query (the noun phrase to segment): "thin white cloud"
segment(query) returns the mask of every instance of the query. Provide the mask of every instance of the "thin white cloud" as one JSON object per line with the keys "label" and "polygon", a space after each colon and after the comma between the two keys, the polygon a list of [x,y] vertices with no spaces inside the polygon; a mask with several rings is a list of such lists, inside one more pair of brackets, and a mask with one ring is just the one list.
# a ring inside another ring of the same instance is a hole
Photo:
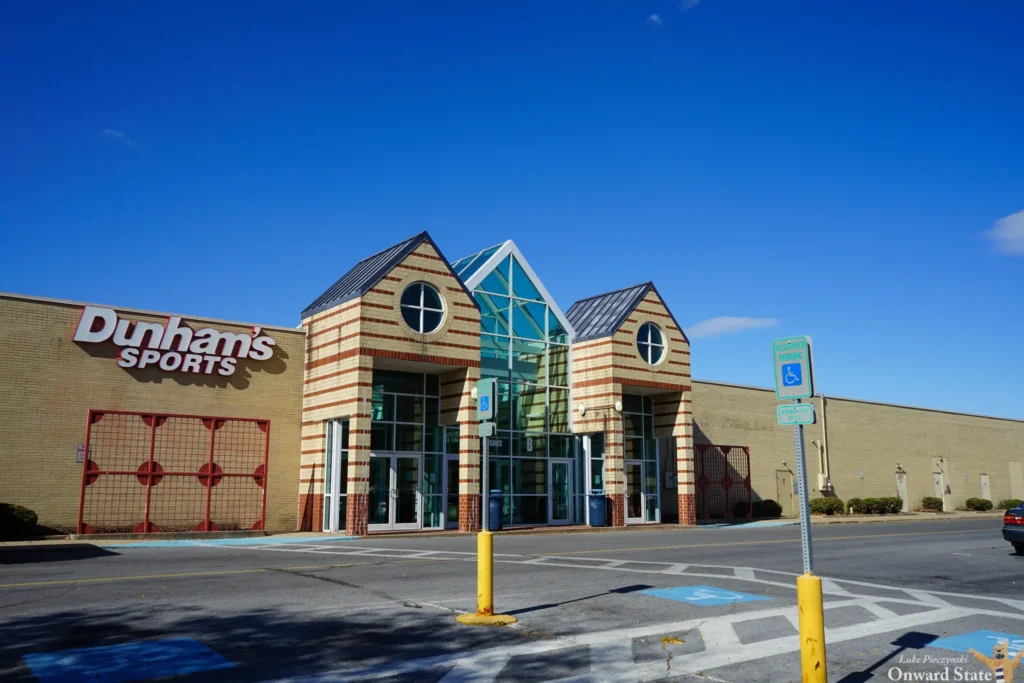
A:
{"label": "thin white cloud", "polygon": [[98,136],[102,138],[114,139],[130,146],[139,146],[139,143],[130,138],[122,131],[110,128],[105,128],[98,133]]}
{"label": "thin white cloud", "polygon": [[690,338],[705,338],[740,332],[751,329],[775,327],[779,324],[779,320],[774,318],[722,316],[703,321],[686,328],[686,332]]}
{"label": "thin white cloud", "polygon": [[981,234],[992,242],[997,252],[1007,255],[1024,255],[1024,209],[997,220],[990,229]]}
{"label": "thin white cloud", "polygon": [[681,0],[680,5],[680,10],[684,12],[688,11],[694,8],[699,4],[701,0]]}
{"label": "thin white cloud", "polygon": [[646,20],[647,24],[656,27],[660,27],[663,23],[661,17],[657,14],[652,14]]}

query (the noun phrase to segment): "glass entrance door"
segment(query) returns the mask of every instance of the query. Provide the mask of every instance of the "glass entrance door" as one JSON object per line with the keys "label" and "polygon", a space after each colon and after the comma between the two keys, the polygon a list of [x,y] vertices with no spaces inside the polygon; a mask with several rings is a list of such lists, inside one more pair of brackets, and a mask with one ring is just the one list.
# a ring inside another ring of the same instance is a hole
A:
{"label": "glass entrance door", "polygon": [[625,465],[626,477],[626,523],[642,523],[644,519],[643,470],[645,464],[641,461],[627,461]]}
{"label": "glass entrance door", "polygon": [[626,477],[626,523],[660,522],[657,461],[627,461],[625,465]]}
{"label": "glass entrance door", "polygon": [[572,508],[571,504],[573,495],[572,486],[572,479],[573,460],[552,460],[549,464],[549,473],[550,489],[549,503],[550,507],[549,514],[550,525],[564,525],[572,522]]}
{"label": "glass entrance door", "polygon": [[421,455],[381,455],[371,454],[369,480],[369,531],[378,531],[420,529],[422,525],[421,518]]}
{"label": "glass entrance door", "polygon": [[446,528],[458,528],[459,518],[459,458],[456,456],[446,458],[446,511],[445,524]]}

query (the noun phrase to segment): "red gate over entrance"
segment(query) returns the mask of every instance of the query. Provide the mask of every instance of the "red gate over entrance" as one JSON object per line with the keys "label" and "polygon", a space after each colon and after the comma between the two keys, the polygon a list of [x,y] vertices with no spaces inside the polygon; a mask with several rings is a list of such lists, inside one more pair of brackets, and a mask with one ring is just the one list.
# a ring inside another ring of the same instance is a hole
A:
{"label": "red gate over entrance", "polygon": [[78,522],[78,533],[139,533],[197,531],[258,530],[264,529],[270,424],[267,420],[95,410],[90,410],[87,425]]}
{"label": "red gate over entrance", "polygon": [[695,444],[696,515],[698,520],[745,518],[751,518],[752,500],[749,447],[727,446],[706,444]]}

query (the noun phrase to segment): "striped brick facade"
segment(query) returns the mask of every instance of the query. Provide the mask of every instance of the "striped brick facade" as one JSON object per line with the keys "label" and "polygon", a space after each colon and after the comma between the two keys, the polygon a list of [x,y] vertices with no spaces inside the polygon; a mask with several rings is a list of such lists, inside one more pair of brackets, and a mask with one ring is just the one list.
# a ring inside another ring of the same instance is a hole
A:
{"label": "striped brick facade", "polygon": [[[363,295],[305,318],[306,350],[302,415],[302,473],[299,486],[300,517],[311,522],[310,529],[320,529],[322,508],[326,443],[325,422],[331,419],[349,418],[346,532],[354,536],[367,534],[370,443],[370,406],[374,368],[439,374],[442,386],[442,423],[463,425],[460,452],[460,493],[479,493],[479,443],[470,437],[470,426],[475,424],[475,407],[468,394],[479,375],[479,311],[445,261],[429,241],[422,242]],[[428,282],[438,290],[445,302],[445,316],[439,329],[429,334],[415,333],[402,319],[399,303],[403,291],[414,282]]]}
{"label": "striped brick facade", "polygon": [[[655,437],[673,436],[675,445],[680,518],[680,524],[695,525],[695,492],[693,474],[693,438],[689,343],[653,287],[640,301],[616,331],[610,336],[572,345],[573,406],[585,405],[585,414],[574,416],[573,431],[580,434],[603,432],[605,444],[605,488],[612,506],[612,525],[625,525],[625,492],[622,416],[615,409],[616,402],[621,401],[623,394],[653,395]],[[637,331],[645,322],[653,322],[662,330],[667,348],[663,359],[652,367],[640,356],[636,342]]]}

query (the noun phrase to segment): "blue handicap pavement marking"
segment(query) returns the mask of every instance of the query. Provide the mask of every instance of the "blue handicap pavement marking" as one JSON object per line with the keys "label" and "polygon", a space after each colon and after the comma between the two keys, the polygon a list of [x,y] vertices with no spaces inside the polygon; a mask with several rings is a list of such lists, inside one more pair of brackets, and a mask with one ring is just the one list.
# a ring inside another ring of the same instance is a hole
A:
{"label": "blue handicap pavement marking", "polygon": [[23,655],[24,660],[41,683],[74,683],[80,681],[89,681],[93,683],[107,683],[191,674],[206,671],[233,668],[234,664],[195,639],[187,637],[89,648],[63,650],[44,653]]}
{"label": "blue handicap pavement marking", "polygon": [[639,593],[702,606],[714,606],[726,604],[768,600],[772,598],[757,595],[707,586],[699,585],[670,588],[657,588],[640,591]]}
{"label": "blue handicap pavement marking", "polygon": [[800,363],[794,363],[792,364],[783,364],[781,368],[782,378],[784,386],[800,386],[802,383],[802,371]]}
{"label": "blue handicap pavement marking", "polygon": [[1009,633],[986,630],[979,630],[968,633],[937,639],[929,643],[927,646],[963,652],[973,649],[986,656],[991,656],[995,645],[1001,642],[1008,643],[1008,653],[1011,657],[1017,652],[1024,649],[1024,636]]}

